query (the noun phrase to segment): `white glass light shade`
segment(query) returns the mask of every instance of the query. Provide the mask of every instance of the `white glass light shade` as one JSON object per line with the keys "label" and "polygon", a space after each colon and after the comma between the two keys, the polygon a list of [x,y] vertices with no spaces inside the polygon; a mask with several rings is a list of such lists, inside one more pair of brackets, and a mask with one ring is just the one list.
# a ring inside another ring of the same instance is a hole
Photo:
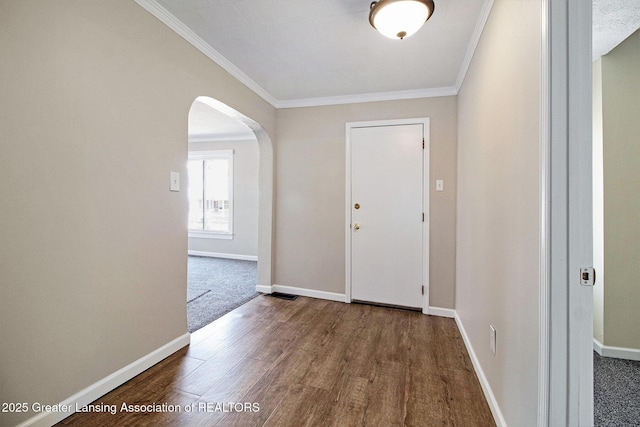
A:
{"label": "white glass light shade", "polygon": [[422,26],[431,16],[434,10],[434,2],[431,0],[382,0],[372,3],[369,18],[370,24],[382,34],[387,37],[394,39],[402,39],[410,36],[419,30]]}

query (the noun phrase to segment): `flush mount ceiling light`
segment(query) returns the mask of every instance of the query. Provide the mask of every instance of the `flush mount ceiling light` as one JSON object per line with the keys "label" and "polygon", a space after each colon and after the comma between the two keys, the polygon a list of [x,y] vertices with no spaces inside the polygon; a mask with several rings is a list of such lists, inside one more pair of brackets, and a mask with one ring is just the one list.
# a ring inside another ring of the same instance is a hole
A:
{"label": "flush mount ceiling light", "polygon": [[433,0],[379,0],[371,3],[370,8],[369,21],[372,26],[382,34],[387,37],[394,39],[402,39],[410,36],[417,32],[433,13],[435,5]]}

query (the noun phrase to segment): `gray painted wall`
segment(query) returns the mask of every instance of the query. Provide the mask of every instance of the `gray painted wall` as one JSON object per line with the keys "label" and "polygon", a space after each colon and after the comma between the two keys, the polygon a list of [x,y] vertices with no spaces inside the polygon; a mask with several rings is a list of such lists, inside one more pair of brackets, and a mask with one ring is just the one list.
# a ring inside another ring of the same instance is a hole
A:
{"label": "gray painted wall", "polygon": [[[539,266],[540,200],[539,188],[541,85],[541,8],[539,2],[526,0],[496,0],[458,97],[458,196],[456,292],[456,310],[474,351],[508,426],[536,426],[538,391]],[[490,350],[490,324],[497,329],[497,351],[495,355]]]}
{"label": "gray painted wall", "polygon": [[[276,110],[131,0],[32,0],[28,1],[0,1],[0,100],[0,272],[0,338],[0,402],[36,402],[56,404],[186,333],[187,192],[169,193],[169,171],[174,170],[186,176],[188,111],[195,98],[202,95],[218,99],[260,123],[273,136]],[[35,414],[0,413],[0,425],[16,425]]]}
{"label": "gray painted wall", "polygon": [[275,284],[313,289],[343,294],[345,290],[345,186],[346,122],[423,117],[431,117],[431,145],[430,182],[433,190],[436,179],[444,179],[445,192],[431,192],[430,209],[430,305],[445,308],[454,308],[456,160],[456,97],[440,97],[434,98],[278,110],[276,231],[276,269]]}
{"label": "gray painted wall", "polygon": [[636,349],[640,349],[640,288],[637,277],[637,266],[640,259],[640,168],[640,77],[640,29],[602,58],[603,168],[604,172],[604,270],[606,275],[604,285],[603,335],[604,345]]}
{"label": "gray painted wall", "polygon": [[597,273],[596,282],[593,289],[593,335],[600,343],[604,343],[604,285],[605,281],[604,262],[604,188],[603,153],[602,92],[602,61],[599,57],[593,64],[592,69],[593,82],[592,87],[593,104],[592,108],[593,128],[593,164],[592,168],[593,178],[593,232],[594,248],[593,252],[594,266]]}

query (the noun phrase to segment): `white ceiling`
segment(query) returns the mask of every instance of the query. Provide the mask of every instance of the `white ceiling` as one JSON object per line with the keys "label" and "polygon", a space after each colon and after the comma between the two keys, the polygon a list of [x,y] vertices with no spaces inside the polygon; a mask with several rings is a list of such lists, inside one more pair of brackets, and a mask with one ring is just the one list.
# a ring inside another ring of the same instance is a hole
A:
{"label": "white ceiling", "polygon": [[456,93],[462,75],[466,70],[465,61],[473,50],[491,0],[436,0],[434,15],[416,35],[402,40],[387,39],[371,27],[368,21],[370,0],[147,0],[159,5],[267,93],[277,103],[286,103],[292,100],[359,96],[365,94],[386,94],[393,97],[412,97],[408,92],[415,92],[417,96],[436,94],[448,95]]}
{"label": "white ceiling", "polygon": [[[279,107],[332,104],[372,100],[410,98],[456,94],[461,84],[494,0],[435,0],[435,11],[432,17],[418,33],[404,40],[387,39],[369,26],[368,18],[370,0],[135,0],[176,31],[274,106]],[[594,20],[593,59],[607,53],[640,26],[640,0],[593,0]]]}
{"label": "white ceiling", "polygon": [[620,43],[640,27],[640,0],[593,0],[593,60],[608,53]]}

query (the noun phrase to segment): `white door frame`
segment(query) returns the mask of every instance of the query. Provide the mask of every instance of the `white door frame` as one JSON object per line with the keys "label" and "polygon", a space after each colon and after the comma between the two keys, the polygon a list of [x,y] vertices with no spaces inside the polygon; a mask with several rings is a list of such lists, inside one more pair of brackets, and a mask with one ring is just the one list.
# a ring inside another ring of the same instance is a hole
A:
{"label": "white door frame", "polygon": [[428,315],[429,305],[429,226],[430,222],[429,207],[429,200],[430,188],[429,184],[430,134],[429,128],[430,124],[430,118],[412,118],[406,119],[351,122],[346,122],[346,158],[345,191],[345,303],[351,303],[351,215],[352,211],[351,184],[351,130],[355,128],[393,126],[419,124],[423,125],[424,148],[423,153],[423,211],[425,215],[425,220],[423,224],[423,275],[424,292],[422,304],[422,312]]}
{"label": "white door frame", "polygon": [[593,400],[592,319],[593,289],[580,285],[579,268],[593,266],[592,205],[592,160],[591,37],[592,25],[591,2],[579,0],[543,0],[543,21],[542,25],[543,57],[542,114],[543,144],[541,170],[543,200],[541,246],[540,342],[538,426],[593,426]]}

